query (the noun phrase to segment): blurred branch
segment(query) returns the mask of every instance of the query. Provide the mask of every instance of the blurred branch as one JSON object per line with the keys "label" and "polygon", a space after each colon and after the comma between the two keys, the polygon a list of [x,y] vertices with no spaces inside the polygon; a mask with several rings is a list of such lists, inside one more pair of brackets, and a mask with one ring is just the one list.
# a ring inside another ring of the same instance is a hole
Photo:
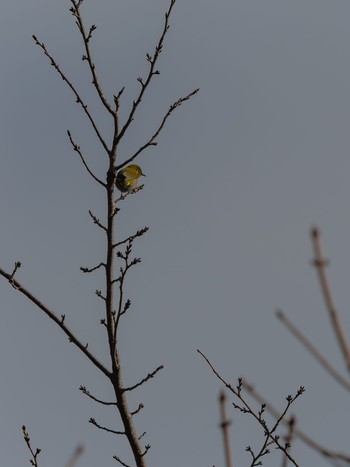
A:
{"label": "blurred branch", "polygon": [[231,445],[230,437],[229,432],[229,427],[231,423],[227,418],[225,401],[226,403],[226,396],[224,391],[221,391],[219,397],[220,408],[221,420],[220,426],[222,429],[223,436],[224,448],[226,463],[226,467],[233,467],[233,461]]}
{"label": "blurred branch", "polygon": [[74,343],[88,358],[97,368],[109,378],[110,378],[110,373],[103,365],[93,354],[88,351],[87,346],[81,343],[75,335],[70,330],[64,323],[64,319],[61,315],[61,319],[28,290],[20,283],[12,277],[12,275],[6,272],[0,267],[0,275],[4,277],[21,293],[25,296],[33,303],[44,312],[47,316],[59,326],[68,337],[70,341]]}
{"label": "blurred branch", "polygon": [[84,451],[84,447],[82,445],[78,445],[72,454],[67,464],[66,463],[66,467],[74,467],[76,464],[78,460],[82,455]]}
{"label": "blurred branch", "polygon": [[294,325],[280,309],[276,313],[277,317],[298,340],[311,354],[328,373],[341,385],[347,390],[350,391],[350,383],[338,372],[336,370],[332,365],[316,348],[301,331],[294,326]]}
{"label": "blurred branch", "polygon": [[[294,437],[294,432],[296,424],[296,420],[295,417],[292,416],[288,422],[288,432],[286,438],[285,436],[286,444],[286,445],[288,449],[292,446],[292,442]],[[288,458],[285,456],[283,456],[282,459],[282,466],[280,467],[287,467],[288,463]]]}
{"label": "blurred branch", "polygon": [[350,371],[350,352],[348,344],[340,322],[339,316],[335,308],[331,291],[325,270],[328,263],[324,258],[322,252],[320,240],[320,233],[319,228],[315,227],[311,229],[311,237],[315,258],[313,263],[317,270],[321,289],[334,331],[345,361],[348,371]]}

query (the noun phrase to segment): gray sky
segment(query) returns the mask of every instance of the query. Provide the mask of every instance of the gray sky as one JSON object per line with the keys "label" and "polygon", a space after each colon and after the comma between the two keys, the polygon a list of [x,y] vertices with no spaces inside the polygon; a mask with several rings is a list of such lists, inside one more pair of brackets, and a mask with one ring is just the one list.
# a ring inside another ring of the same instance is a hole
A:
{"label": "gray sky", "polygon": [[[146,442],[153,445],[148,458],[149,466],[220,466],[224,465],[217,398],[221,386],[194,350],[201,349],[232,384],[242,375],[278,407],[283,409],[286,396],[304,384],[306,392],[293,407],[300,428],[330,448],[346,452],[348,445],[349,396],[328,377],[277,321],[273,311],[281,307],[342,372],[344,366],[327,319],[315,273],[309,263],[312,255],[308,229],[315,223],[321,227],[326,255],[331,259],[330,280],[346,333],[350,334],[348,269],[350,141],[350,51],[350,2],[253,0],[226,1],[178,0],[171,22],[171,29],[159,64],[160,76],[156,78],[120,153],[121,161],[138,148],[155,128],[171,102],[199,86],[201,93],[175,113],[153,149],[146,151],[139,160],[147,177],[144,190],[124,203],[117,228],[121,238],[148,224],[151,232],[135,244],[135,254],[142,256],[142,264],[130,274],[127,290],[133,300],[133,310],[124,321],[122,344],[126,380],[132,385],[163,362],[166,369],[131,397],[131,404],[146,404],[136,423],[140,433],[147,431]],[[0,18],[1,166],[0,170],[1,266],[10,271],[17,259],[24,264],[17,277],[59,314],[66,313],[66,321],[100,358],[107,358],[105,336],[99,323],[103,310],[93,291],[102,286],[101,274],[83,276],[78,268],[99,263],[104,255],[103,235],[89,220],[88,209],[104,219],[103,191],[93,184],[68,144],[65,130],[70,129],[92,166],[103,178],[107,162],[82,112],[63,83],[30,37],[34,33],[44,42],[88,102],[107,138],[112,133],[110,124],[94,93],[82,56],[82,45],[67,2],[21,1],[4,3]],[[5,467],[25,466],[29,455],[21,436],[20,425],[27,424],[34,445],[41,448],[40,466],[62,467],[78,442],[87,447],[80,466],[113,465],[112,455],[129,458],[128,446],[87,423],[91,416],[102,424],[120,429],[113,413],[93,404],[77,390],[85,384],[97,397],[110,399],[110,388],[91,364],[69,343],[57,327],[1,279],[0,365],[1,369],[0,423],[0,449]],[[92,47],[100,79],[109,98],[125,85],[122,112],[124,118],[139,87],[136,79],[147,71],[145,56],[158,40],[167,0],[127,0],[84,2],[85,23],[97,25]],[[231,410],[234,458],[237,466],[250,465],[245,446],[259,447],[262,437],[253,421]],[[330,465],[298,442],[292,452],[301,466]],[[280,465],[280,457],[273,453],[264,465]]]}

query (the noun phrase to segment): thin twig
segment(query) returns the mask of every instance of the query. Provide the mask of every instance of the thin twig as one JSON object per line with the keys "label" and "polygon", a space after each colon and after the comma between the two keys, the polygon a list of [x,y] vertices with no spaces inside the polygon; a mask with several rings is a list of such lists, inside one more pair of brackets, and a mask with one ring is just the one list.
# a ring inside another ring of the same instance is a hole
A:
{"label": "thin twig", "polygon": [[101,263],[94,267],[90,268],[84,267],[80,267],[80,270],[84,273],[90,273],[97,270],[97,269],[102,268],[100,267],[106,268],[106,264],[102,262]]}
{"label": "thin twig", "polygon": [[113,458],[114,459],[120,464],[124,467],[132,467],[128,464],[127,464],[121,460],[118,456],[114,455]]}
{"label": "thin twig", "polygon": [[286,327],[298,340],[311,354],[328,373],[341,385],[347,390],[350,391],[350,384],[333,366],[317,349],[310,341],[298,328],[293,324],[281,310],[276,311],[276,315],[278,318]]}
{"label": "thin twig", "polygon": [[141,403],[140,403],[137,409],[131,412],[132,417],[133,416],[140,412],[144,407],[145,406]]}
{"label": "thin twig", "polygon": [[100,221],[92,212],[93,211],[89,210],[89,214],[92,219],[95,225],[96,224],[98,226],[107,233],[107,229]]}
{"label": "thin twig", "polygon": [[90,393],[85,386],[80,386],[79,389],[81,392],[96,402],[102,405],[109,406],[118,406],[117,402],[109,402],[103,401],[97,398]]}
{"label": "thin twig", "polygon": [[137,388],[139,387],[146,382],[153,378],[156,374],[157,373],[164,368],[164,365],[160,365],[157,369],[150,373],[138,383],[132,386],[124,388],[124,392],[128,391],[132,391]]}
{"label": "thin twig", "polygon": [[97,423],[95,419],[94,418],[90,418],[89,421],[89,423],[93,424],[93,425],[102,430],[112,434],[119,435],[126,435],[126,433],[122,431],[117,431],[103,426]]}
{"label": "thin twig", "polygon": [[326,275],[325,268],[327,266],[327,262],[323,256],[320,241],[320,233],[319,228],[315,227],[311,229],[311,237],[315,258],[313,263],[317,270],[321,288],[325,302],[336,337],[344,358],[348,371],[350,371],[350,350],[341,324],[340,319],[335,307],[329,283]]}
{"label": "thin twig", "polygon": [[105,188],[106,188],[106,184],[99,179],[92,171],[89,167],[85,160],[84,156],[82,154],[80,147],[74,141],[69,130],[67,130],[67,132],[69,139],[74,151],[78,154],[81,160],[87,171],[95,181],[96,181]]}
{"label": "thin twig", "polygon": [[221,391],[219,397],[220,408],[221,420],[220,426],[222,429],[224,445],[224,449],[226,462],[226,467],[233,467],[233,461],[231,443],[229,433],[229,427],[231,423],[227,418],[226,409],[226,396],[224,391]]}
{"label": "thin twig", "polygon": [[14,277],[17,271],[21,266],[21,262],[16,260],[14,268],[10,276],[9,281],[11,285],[15,288],[16,288],[14,284]]}

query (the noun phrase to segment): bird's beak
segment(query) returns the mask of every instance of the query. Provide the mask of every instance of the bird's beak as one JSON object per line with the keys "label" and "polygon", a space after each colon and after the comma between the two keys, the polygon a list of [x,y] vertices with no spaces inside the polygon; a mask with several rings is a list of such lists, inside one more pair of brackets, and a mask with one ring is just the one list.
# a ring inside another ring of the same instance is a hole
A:
{"label": "bird's beak", "polygon": [[147,177],[146,176],[144,173],[141,173],[141,176]]}

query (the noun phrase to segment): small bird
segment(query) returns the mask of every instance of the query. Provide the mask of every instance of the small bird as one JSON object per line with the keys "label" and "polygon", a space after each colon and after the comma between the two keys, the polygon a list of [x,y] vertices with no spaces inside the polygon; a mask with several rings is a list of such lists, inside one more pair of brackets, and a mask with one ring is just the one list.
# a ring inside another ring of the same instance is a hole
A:
{"label": "small bird", "polygon": [[120,192],[131,192],[138,187],[138,179],[142,176],[146,176],[142,171],[141,166],[134,164],[125,167],[118,172],[116,176],[115,182],[116,186]]}

